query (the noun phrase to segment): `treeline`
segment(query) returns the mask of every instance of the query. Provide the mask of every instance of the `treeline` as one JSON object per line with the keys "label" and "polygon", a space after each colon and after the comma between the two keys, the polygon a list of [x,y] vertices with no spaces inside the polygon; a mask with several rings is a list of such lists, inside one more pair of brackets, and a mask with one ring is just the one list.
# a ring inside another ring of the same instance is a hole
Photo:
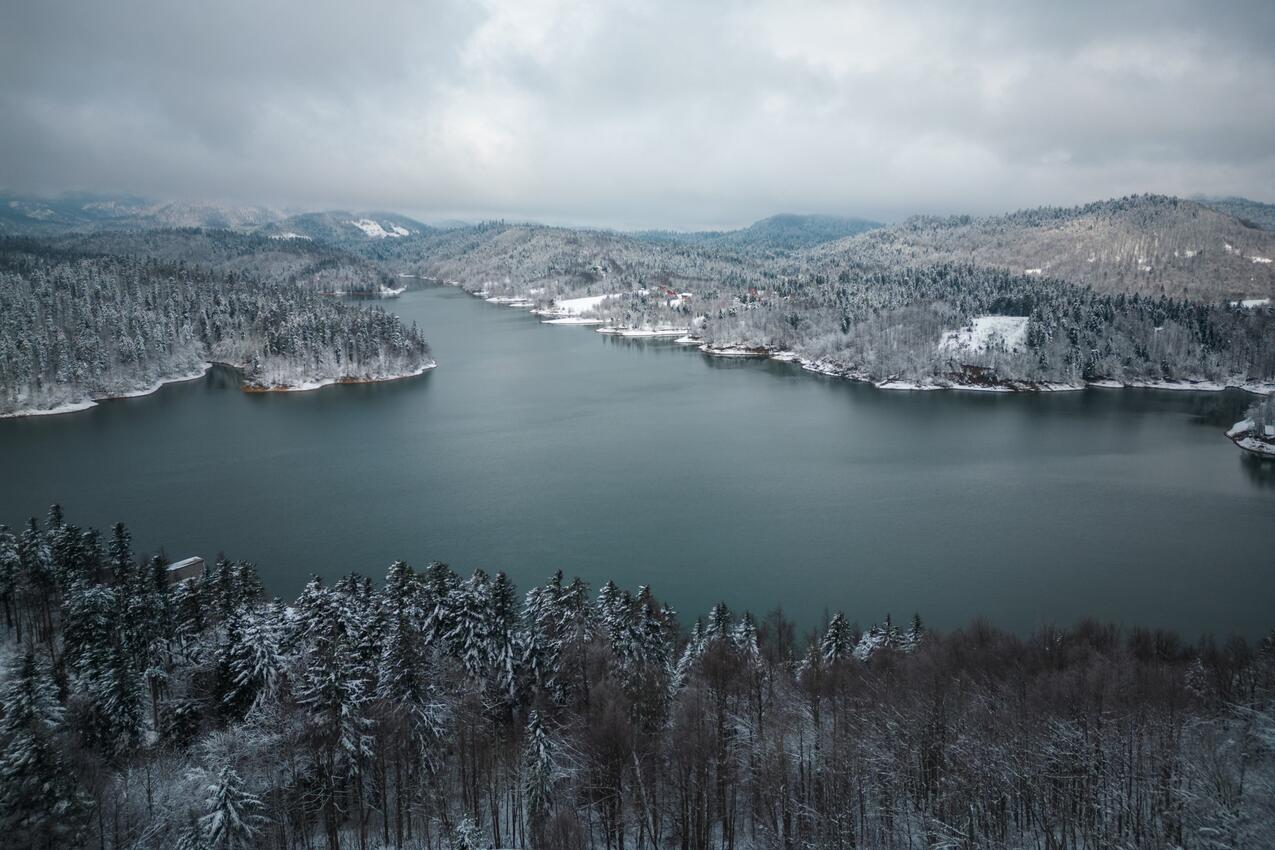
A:
{"label": "treeline", "polygon": [[311,582],[291,605],[266,600],[253,565],[220,559],[201,576],[170,584],[164,557],[137,558],[123,525],[105,536],[69,525],[58,508],[17,532],[0,529],[0,576],[9,658],[0,691],[0,826],[7,848],[187,848],[683,848],[1260,848],[1275,841],[1275,642],[1185,645],[1173,634],[1087,624],[1018,639],[980,623],[945,636],[886,623],[862,632],[840,615],[803,640],[779,611],[757,620],[719,605],[686,631],[648,589],[591,588],[558,575],[519,596],[505,574],[459,576],[443,564],[392,564],[379,589],[365,576]]}
{"label": "treeline", "polygon": [[430,363],[428,346],[419,331],[382,310],[335,302],[299,285],[253,275],[215,272],[199,266],[126,256],[87,255],[60,251],[26,241],[0,243],[0,413],[45,409],[149,389],[162,381],[198,373],[207,361],[225,362],[243,369],[247,384],[262,387],[290,386],[320,380],[365,380],[410,373]]}
{"label": "treeline", "polygon": [[[670,308],[665,294],[631,295],[602,307],[607,317],[619,325],[691,325],[696,335],[713,344],[788,350],[876,379],[959,380],[968,365],[991,370],[991,379],[1067,383],[1087,381],[1235,380],[1268,381],[1275,379],[1275,312],[1157,296],[1106,294],[1048,278],[1030,277],[964,264],[884,270],[872,267],[844,267],[836,275],[810,274],[777,277],[764,288],[737,294],[723,289]],[[944,332],[960,328],[979,315],[1027,316],[1027,333],[1021,345],[956,352],[942,350],[939,344]]]}

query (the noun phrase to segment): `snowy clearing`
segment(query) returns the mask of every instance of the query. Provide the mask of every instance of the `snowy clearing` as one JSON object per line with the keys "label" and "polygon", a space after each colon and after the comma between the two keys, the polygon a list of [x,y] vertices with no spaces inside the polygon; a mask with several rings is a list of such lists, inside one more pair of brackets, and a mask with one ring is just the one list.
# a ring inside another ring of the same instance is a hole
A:
{"label": "snowy clearing", "polygon": [[271,235],[268,238],[275,240],[293,240],[298,239],[311,241],[312,237],[292,232],[286,232],[281,234]]}
{"label": "snowy clearing", "polygon": [[1236,307],[1241,307],[1247,309],[1252,309],[1269,305],[1271,302],[1271,298],[1257,298],[1253,299],[1247,299],[1239,301],[1231,301],[1229,306]]}
{"label": "snowy clearing", "polygon": [[579,314],[596,308],[606,299],[620,297],[616,292],[597,296],[590,296],[568,299],[555,300],[554,305],[556,310],[568,314]]}
{"label": "snowy clearing", "polygon": [[369,238],[375,239],[392,238],[398,238],[410,235],[410,231],[392,223],[388,231],[379,223],[370,219],[351,220],[349,223],[358,228]]}
{"label": "snowy clearing", "polygon": [[965,352],[978,353],[1003,346],[1007,350],[1013,352],[1023,351],[1025,344],[1028,316],[981,316],[975,318],[970,326],[956,330],[944,331],[938,347],[939,351]]}

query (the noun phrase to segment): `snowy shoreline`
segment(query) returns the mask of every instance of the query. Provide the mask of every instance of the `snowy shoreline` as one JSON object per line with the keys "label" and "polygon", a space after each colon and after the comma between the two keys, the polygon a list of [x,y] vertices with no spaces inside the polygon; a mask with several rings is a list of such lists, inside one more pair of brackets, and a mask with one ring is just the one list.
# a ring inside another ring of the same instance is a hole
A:
{"label": "snowy shoreline", "polygon": [[259,386],[246,383],[241,387],[242,391],[250,393],[307,392],[334,385],[346,385],[384,383],[416,377],[436,367],[438,363],[431,361],[405,373],[365,378],[328,378],[291,385]]}
{"label": "snowy shoreline", "polygon": [[[891,377],[883,379],[822,358],[810,358],[788,350],[773,349],[763,345],[735,344],[712,344],[694,336],[686,329],[623,328],[605,324],[600,320],[584,319],[574,314],[582,308],[593,308],[614,294],[565,300],[559,303],[560,310],[530,311],[542,317],[542,324],[577,325],[603,324],[594,330],[599,333],[627,337],[675,337],[674,344],[697,347],[704,355],[740,359],[769,359],[781,362],[795,362],[805,371],[872,385],[878,389],[890,391],[955,391],[997,393],[1032,392],[1071,392],[1089,389],[1142,389],[1193,392],[1218,392],[1234,389],[1261,396],[1275,394],[1275,382],[1263,382],[1237,378],[1221,382],[1204,380],[1158,381],[1139,380],[1121,381],[1106,379],[1073,383],[1015,380],[981,383],[966,383],[948,379],[902,380]],[[492,296],[485,290],[471,291],[455,280],[437,281],[455,287],[488,303],[525,309],[534,305],[530,299],[522,296]],[[1017,344],[1019,331],[1026,331],[1022,321],[1011,326],[987,322],[986,328],[975,327],[975,331],[1012,337],[1011,342]],[[974,335],[952,332],[946,340],[949,347],[971,347]]]}
{"label": "snowy shoreline", "polygon": [[59,415],[87,410],[105,401],[142,397],[152,394],[168,384],[185,382],[202,378],[215,365],[209,361],[199,371],[158,381],[141,389],[98,396],[74,402],[67,402],[51,408],[24,408],[12,412],[0,413],[0,419],[34,417],[38,416]]}
{"label": "snowy shoreline", "polygon": [[[213,361],[204,364],[200,371],[162,380],[137,390],[100,396],[73,402],[67,402],[51,408],[27,408],[0,414],[0,419],[10,419],[67,414],[90,409],[105,401],[144,397],[154,393],[168,384],[187,382],[204,377],[213,366],[223,366],[242,373],[243,368],[230,362]],[[269,386],[255,386],[241,380],[240,391],[254,393],[283,392],[306,392],[333,385],[381,383],[407,379],[421,375],[437,366],[436,361],[431,360],[408,372],[368,378],[328,378],[291,385]]]}
{"label": "snowy shoreline", "polygon": [[1226,432],[1225,436],[1241,449],[1246,452],[1264,459],[1275,460],[1275,426],[1266,426],[1264,435],[1258,434],[1258,425],[1251,419],[1246,419],[1236,423]]}

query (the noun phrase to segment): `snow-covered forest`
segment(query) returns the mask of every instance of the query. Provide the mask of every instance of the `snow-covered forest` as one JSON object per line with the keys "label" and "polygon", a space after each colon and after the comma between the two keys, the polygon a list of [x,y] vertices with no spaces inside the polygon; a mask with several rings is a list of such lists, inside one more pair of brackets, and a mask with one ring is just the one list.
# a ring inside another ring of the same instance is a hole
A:
{"label": "snow-covered forest", "polygon": [[[394,260],[414,270],[486,295],[525,298],[544,311],[560,299],[614,293],[593,315],[620,329],[682,329],[713,348],[791,351],[818,370],[882,383],[1011,385],[1021,389],[1100,382],[1133,385],[1192,382],[1270,390],[1275,384],[1275,313],[1269,301],[1275,282],[1268,262],[1275,236],[1202,204],[1159,196],[1134,196],[1072,208],[1042,208],[982,219],[922,217],[796,250],[779,250],[767,242],[637,239],[610,232],[489,223],[394,244]],[[1016,345],[1002,339],[953,348],[942,341],[988,316],[1025,321],[1027,334]]]}
{"label": "snow-covered forest", "polygon": [[807,636],[781,614],[735,614],[723,603],[685,628],[649,588],[590,587],[558,574],[520,594],[505,574],[457,574],[445,565],[393,563],[379,586],[359,575],[310,582],[292,604],[267,599],[252,564],[220,559],[198,577],[170,583],[164,558],[136,554],[122,524],[106,535],[72,526],[57,508],[13,532],[0,528],[0,587],[6,626],[0,702],[0,826],[8,848],[477,848],[481,847],[592,848],[1258,848],[1275,842],[1275,633],[1256,646],[1237,638],[1189,644],[1171,633],[1085,624],[1020,637],[981,622],[945,635],[889,621],[862,631],[839,613]]}
{"label": "snow-covered forest", "polygon": [[209,362],[225,362],[242,370],[246,386],[261,389],[297,387],[327,382],[374,380],[417,373],[433,364],[421,333],[383,310],[333,301],[298,283],[245,273],[217,272],[196,264],[56,250],[33,243],[9,242],[0,251],[0,415],[82,406],[94,399],[147,392],[163,382],[199,375]]}

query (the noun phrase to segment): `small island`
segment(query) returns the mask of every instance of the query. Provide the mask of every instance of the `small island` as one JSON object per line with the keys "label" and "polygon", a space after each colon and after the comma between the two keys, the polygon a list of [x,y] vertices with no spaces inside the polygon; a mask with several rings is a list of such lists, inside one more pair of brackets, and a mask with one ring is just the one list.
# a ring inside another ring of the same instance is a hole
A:
{"label": "small island", "polygon": [[1249,407],[1245,419],[1235,424],[1225,435],[1244,451],[1263,458],[1275,460],[1275,396],[1269,396]]}

